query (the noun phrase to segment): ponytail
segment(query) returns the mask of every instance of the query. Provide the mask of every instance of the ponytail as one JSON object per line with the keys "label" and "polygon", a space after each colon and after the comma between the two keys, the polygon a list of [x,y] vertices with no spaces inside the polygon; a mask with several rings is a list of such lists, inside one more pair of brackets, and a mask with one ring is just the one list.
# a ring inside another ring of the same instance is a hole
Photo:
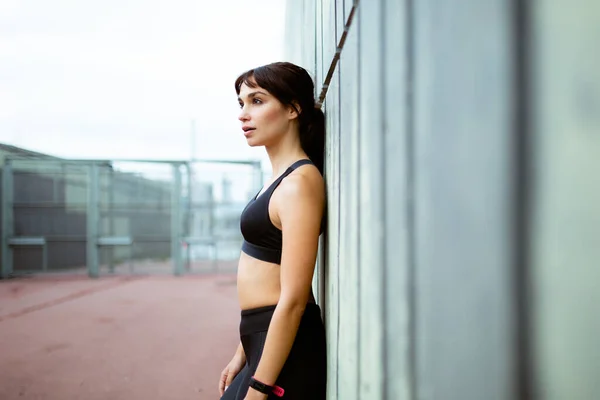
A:
{"label": "ponytail", "polygon": [[325,134],[325,117],[323,112],[320,108],[314,107],[312,111],[311,109],[304,118],[301,118],[300,131],[300,140],[302,148],[316,167],[317,167],[323,176],[324,170]]}

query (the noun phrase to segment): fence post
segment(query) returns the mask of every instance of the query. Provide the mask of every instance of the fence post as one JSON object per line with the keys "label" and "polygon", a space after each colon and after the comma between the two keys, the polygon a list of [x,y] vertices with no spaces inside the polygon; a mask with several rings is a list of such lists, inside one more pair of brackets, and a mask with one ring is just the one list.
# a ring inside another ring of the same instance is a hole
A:
{"label": "fence post", "polygon": [[[187,185],[186,191],[187,197],[185,220],[186,221],[185,228],[186,228],[185,235],[186,238],[192,236],[193,223],[194,219],[193,206],[192,201],[193,203],[193,166],[191,162],[185,164],[186,169],[187,181],[186,185]],[[185,263],[186,271],[190,272],[192,267],[191,252],[191,243],[187,242],[186,245],[186,258]]]}
{"label": "fence post", "polygon": [[171,239],[172,249],[171,253],[173,264],[173,271],[176,276],[181,275],[183,271],[181,248],[181,241],[182,237],[181,232],[181,191],[182,181],[180,168],[181,164],[177,163],[173,165],[173,180],[171,206]]}
{"label": "fence post", "polygon": [[99,276],[98,253],[97,239],[98,233],[98,187],[99,179],[98,166],[96,163],[92,163],[88,169],[87,223],[87,240],[86,251],[88,272],[89,276],[94,278]]}
{"label": "fence post", "polygon": [[[109,236],[116,236],[114,217],[115,219],[115,214],[113,209],[115,200],[114,177],[114,169],[111,164],[108,170],[107,179],[107,184],[108,196],[106,212],[108,217],[108,228]],[[110,273],[115,273],[115,268],[114,254],[115,252],[114,247],[113,247],[106,251],[108,268]]]}
{"label": "fence post", "polygon": [[6,279],[12,272],[12,250],[7,242],[12,235],[14,226],[13,221],[13,173],[11,161],[7,159],[4,164],[2,174],[2,244],[1,242],[2,255],[1,278]]}

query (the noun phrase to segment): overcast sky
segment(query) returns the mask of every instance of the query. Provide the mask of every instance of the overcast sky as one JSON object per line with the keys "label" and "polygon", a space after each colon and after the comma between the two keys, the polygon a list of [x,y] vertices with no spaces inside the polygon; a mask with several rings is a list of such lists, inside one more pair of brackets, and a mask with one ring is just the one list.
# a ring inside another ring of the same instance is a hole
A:
{"label": "overcast sky", "polygon": [[172,0],[168,2],[155,0],[0,0],[0,142],[67,158],[105,158],[186,159],[193,153],[190,144],[192,119],[196,127],[195,155],[200,158],[243,159],[265,159],[264,149],[248,149],[237,119],[238,107],[233,82],[240,72],[255,66],[282,59],[285,12],[285,0]]}

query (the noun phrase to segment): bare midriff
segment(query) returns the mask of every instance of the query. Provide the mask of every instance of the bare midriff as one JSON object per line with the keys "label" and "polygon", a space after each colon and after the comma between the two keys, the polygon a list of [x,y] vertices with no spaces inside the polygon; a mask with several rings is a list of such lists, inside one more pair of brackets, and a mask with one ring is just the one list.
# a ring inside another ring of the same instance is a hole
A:
{"label": "bare midriff", "polygon": [[[259,260],[241,252],[238,266],[237,277],[237,289],[240,308],[244,310],[277,304],[279,300],[281,292],[280,277],[280,265]],[[314,303],[314,297],[311,289],[308,302]]]}

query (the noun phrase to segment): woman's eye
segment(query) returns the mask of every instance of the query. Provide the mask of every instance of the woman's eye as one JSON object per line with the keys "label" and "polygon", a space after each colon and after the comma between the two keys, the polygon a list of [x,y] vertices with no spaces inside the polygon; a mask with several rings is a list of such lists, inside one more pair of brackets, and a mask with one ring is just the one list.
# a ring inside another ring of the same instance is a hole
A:
{"label": "woman's eye", "polygon": [[243,108],[243,103],[239,103],[239,107],[242,108]]}
{"label": "woman's eye", "polygon": [[254,98],[253,101],[254,104],[261,104],[262,102],[260,99],[256,98]]}

